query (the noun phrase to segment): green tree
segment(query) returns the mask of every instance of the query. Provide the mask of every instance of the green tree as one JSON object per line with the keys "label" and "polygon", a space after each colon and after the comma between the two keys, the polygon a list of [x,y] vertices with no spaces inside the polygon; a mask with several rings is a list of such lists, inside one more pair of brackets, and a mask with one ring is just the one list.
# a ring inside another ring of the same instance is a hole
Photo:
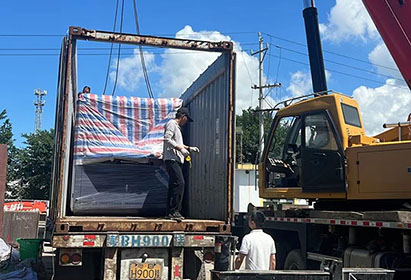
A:
{"label": "green tree", "polygon": [[[238,162],[242,161],[244,163],[256,163],[259,141],[259,131],[258,126],[259,122],[258,117],[258,113],[253,110],[253,109],[249,108],[242,111],[242,115],[236,117],[236,124],[237,128],[241,128],[242,133],[237,133],[236,156]],[[271,113],[264,113],[264,131],[265,129],[264,137],[266,137],[269,130],[271,126],[272,120]],[[240,142],[242,142],[242,149],[240,146]],[[242,141],[239,139],[242,138]]]}
{"label": "green tree", "polygon": [[6,144],[8,153],[7,179],[7,183],[15,179],[16,173],[16,166],[18,165],[17,160],[18,149],[14,146],[14,142],[12,130],[12,125],[7,115],[6,109],[0,112],[0,144]]}
{"label": "green tree", "polygon": [[0,123],[1,121],[0,130],[0,144],[6,144],[9,146],[13,145],[13,139],[12,126],[10,121],[7,117],[7,113],[6,110],[3,110],[0,114]]}
{"label": "green tree", "polygon": [[22,198],[31,199],[48,199],[51,181],[51,180],[53,148],[54,142],[53,138],[54,132],[52,128],[50,131],[44,130],[37,133],[25,134],[21,135],[25,138],[26,147],[20,151],[18,156],[20,165],[19,169],[20,177],[20,184],[21,190],[18,196]]}

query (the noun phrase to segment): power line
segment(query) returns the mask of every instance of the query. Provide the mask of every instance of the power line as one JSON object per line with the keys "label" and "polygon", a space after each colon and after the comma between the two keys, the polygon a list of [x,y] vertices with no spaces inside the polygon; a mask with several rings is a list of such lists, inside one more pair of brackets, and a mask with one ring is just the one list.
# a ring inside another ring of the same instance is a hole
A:
{"label": "power line", "polygon": [[[365,60],[358,58],[330,51],[323,49],[323,52],[332,54],[338,56],[368,64],[374,65],[391,70],[398,71],[397,69],[387,66],[379,64],[375,64]],[[66,34],[59,34],[61,35],[55,34],[0,34],[0,37],[62,37]],[[270,37],[297,45],[307,47],[307,45],[299,42],[287,39],[264,32],[261,33]],[[254,34],[258,32],[246,31],[234,31],[232,32],[218,32],[222,35],[247,34]],[[196,33],[186,33],[183,35],[198,35],[199,33],[204,34],[212,34],[216,33],[211,31],[209,32],[203,32],[201,31]],[[157,36],[175,36],[175,34],[168,33],[158,34],[151,34]],[[243,45],[245,44],[240,44]]]}
{"label": "power line", "polygon": [[[365,80],[369,81],[383,85],[387,85],[393,87],[399,88],[408,89],[407,87],[390,85],[379,81],[363,77],[354,75],[336,70],[326,68],[326,70],[332,72],[347,76],[351,77]],[[309,64],[291,59],[283,57],[281,58],[284,60],[307,66],[309,66]],[[280,57],[275,55],[270,55],[270,56],[275,57]]]}
{"label": "power line", "polygon": [[[328,59],[324,59],[324,61],[350,68],[360,71],[366,72],[372,74],[378,75],[383,77],[397,80],[402,82],[402,80],[389,75],[382,74],[374,71],[372,71],[358,67],[339,62]],[[36,49],[37,48],[5,48],[1,49],[0,47],[0,51],[9,50],[7,51],[22,50],[27,50],[38,51],[45,50],[43,51],[55,50],[57,51],[61,49],[45,48],[44,49],[40,48]],[[298,51],[278,45],[270,43],[269,45],[273,46],[280,49],[280,55],[281,53],[281,49],[294,53],[306,56],[309,54],[302,52]],[[111,56],[112,48],[78,48],[78,50],[105,50],[110,49],[110,58]],[[257,43],[246,43],[240,45],[254,45]],[[399,72],[398,70],[392,68],[386,67],[384,68],[390,69],[394,71]],[[130,47],[123,47],[122,49],[134,49],[136,48]],[[10,55],[22,56],[25,54],[11,54]],[[149,47],[145,49],[159,49],[154,47],[150,48]],[[0,56],[6,56],[9,54],[0,54]],[[108,60],[111,61],[111,58]],[[43,54],[38,54],[41,55]]]}
{"label": "power line", "polygon": [[247,64],[244,57],[244,51],[241,52],[243,58],[243,62],[245,66],[247,73],[249,77],[251,85],[252,84],[254,84],[251,77]]}
{"label": "power line", "polygon": [[[378,84],[385,85],[385,83],[376,80],[354,75],[336,70],[331,70],[333,69],[326,68],[328,71],[348,76],[373,82]],[[19,57],[36,56],[34,57],[41,56],[59,56],[59,54],[0,54],[0,56],[14,56]],[[281,60],[289,61],[298,64],[309,66],[309,64],[304,62],[299,61],[284,57],[282,55],[278,56],[279,55],[267,54],[271,57],[279,58],[279,64]],[[165,53],[161,52],[152,52],[152,54],[157,55],[187,55],[192,53],[176,52],[169,52]],[[77,56],[107,56],[107,53],[78,53]],[[251,84],[252,82],[250,73],[244,58],[243,59]],[[126,53],[122,52],[120,56],[133,55],[135,53]],[[400,88],[409,89],[405,87],[389,85],[390,86]],[[401,81],[403,80],[397,79],[395,79]],[[279,68],[280,63],[277,67]],[[245,51],[247,50],[242,50]],[[396,78],[391,78],[394,79]]]}
{"label": "power line", "polygon": [[[325,61],[336,64],[342,66],[365,72],[373,74],[382,76],[388,78],[394,79],[399,81],[403,81],[403,80],[387,75],[378,73],[374,71],[372,71],[358,67],[331,60],[327,59],[324,59],[324,61]],[[308,54],[303,52],[296,51],[288,48],[282,47],[278,45],[272,44],[272,46],[292,52],[298,54],[303,55],[308,57]],[[396,72],[399,72],[397,69]]]}
{"label": "power line", "polygon": [[[60,48],[0,48],[0,51],[59,51],[62,49]],[[108,50],[111,48],[107,47],[78,47],[77,50]],[[258,43],[241,43],[241,46],[252,45],[258,45]],[[136,49],[136,47],[122,47],[123,50],[132,50]],[[159,47],[145,47],[146,50],[155,49],[162,49]]]}
{"label": "power line", "polygon": [[65,34],[57,35],[59,34],[0,34],[0,37],[61,37],[65,36]]}
{"label": "power line", "polygon": [[[56,54],[50,53],[36,53],[32,54],[28,53],[7,53],[5,54],[0,54],[0,56],[8,56],[12,57],[17,56],[31,56],[35,57],[48,56],[58,56],[61,54],[55,53]],[[197,52],[184,53],[186,52],[165,52],[167,53],[161,52],[150,52],[150,54],[167,56],[168,55],[198,55],[200,54],[196,51]],[[77,53],[78,56],[107,56],[110,54],[108,53]],[[121,52],[121,56],[126,56],[135,55],[135,53],[133,52]],[[245,49],[242,51],[250,51],[250,49]],[[114,51],[114,55],[118,54]]]}
{"label": "power line", "polygon": [[[402,81],[401,79],[398,79],[391,76],[381,74],[361,68],[330,60],[326,59],[326,61],[361,71],[376,75],[382,76],[388,78],[397,80]],[[35,56],[56,56],[60,54],[40,53],[42,54],[12,53],[0,54],[1,57],[12,56],[18,57]],[[383,85],[386,84],[375,80],[354,75],[336,70],[327,69],[328,71],[352,77],[366,80]],[[45,48],[1,48],[0,50],[13,50],[11,51],[18,50],[27,51],[31,50],[36,51],[45,50],[43,51],[55,50],[57,51],[61,49]],[[327,51],[325,51],[342,57],[363,62],[385,68],[396,71],[399,71],[396,69],[385,66],[371,63],[367,61]],[[280,65],[281,59],[295,63],[305,65],[309,65],[309,64],[287,58],[283,58],[280,51],[280,56],[273,55],[269,54],[268,56],[280,58],[279,63],[277,69],[277,73]],[[303,44],[266,33],[263,33],[268,36],[285,41],[293,43],[298,45],[305,46],[307,45]],[[270,44],[276,47],[282,49],[295,53],[307,56],[306,53],[301,52],[288,48],[273,44]],[[97,56],[108,55],[102,53],[78,53],[79,56]],[[173,55],[180,55],[189,54],[183,52],[169,53],[157,53],[153,52],[152,54]],[[110,48],[78,48],[78,50],[101,50],[108,49]],[[132,55],[135,53],[121,53],[120,55]],[[243,45],[254,45],[257,43],[244,43]],[[32,34],[27,36],[44,36],[42,35],[34,35]],[[127,48],[122,49],[136,49],[132,47]],[[236,32],[239,33],[251,33],[249,32]],[[58,36],[56,35],[43,35],[46,36]],[[392,86],[394,87],[405,88],[400,86]],[[18,36],[25,36],[27,35],[15,35]],[[251,81],[251,77],[248,71],[248,73]],[[10,36],[8,35],[0,35],[1,36]],[[159,49],[157,48],[149,48],[152,49]]]}
{"label": "power line", "polygon": [[[369,64],[378,66],[384,68],[396,71],[399,71],[396,69],[388,66],[377,64],[375,64],[365,60],[358,58],[342,54],[330,51],[323,49],[323,52],[332,54],[338,56],[353,60]],[[264,33],[263,31],[263,34],[274,38],[280,40],[291,43],[297,45],[305,47],[308,45],[301,43],[291,40],[287,39],[272,35],[268,33]]]}

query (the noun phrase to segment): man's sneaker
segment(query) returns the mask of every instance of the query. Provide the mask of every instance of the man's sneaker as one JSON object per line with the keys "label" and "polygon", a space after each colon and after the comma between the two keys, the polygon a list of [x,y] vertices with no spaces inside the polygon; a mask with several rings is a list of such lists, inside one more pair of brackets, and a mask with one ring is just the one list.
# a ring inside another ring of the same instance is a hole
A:
{"label": "man's sneaker", "polygon": [[169,218],[174,219],[184,219],[184,218],[177,210],[176,212],[170,213],[168,216]]}

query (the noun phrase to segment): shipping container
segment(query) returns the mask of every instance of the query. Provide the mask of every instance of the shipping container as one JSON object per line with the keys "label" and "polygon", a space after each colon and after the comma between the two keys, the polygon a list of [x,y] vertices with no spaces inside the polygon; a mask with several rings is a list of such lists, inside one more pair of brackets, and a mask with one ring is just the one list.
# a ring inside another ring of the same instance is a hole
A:
{"label": "shipping container", "polygon": [[[181,279],[186,276],[191,277],[204,269],[204,258],[213,254],[215,235],[229,235],[231,230],[231,222],[233,215],[232,198],[234,174],[235,82],[235,55],[232,42],[210,42],[187,39],[177,39],[90,30],[78,27],[70,27],[67,37],[63,38],[60,60],[55,128],[55,143],[50,216],[53,226],[53,247],[57,248],[56,267],[56,279],[68,279],[86,272],[91,276],[87,279],[137,279],[132,275],[142,273],[150,273],[150,279]],[[154,47],[215,52],[220,55],[192,84],[180,97],[195,121],[186,125],[183,132],[185,144],[200,147],[201,153],[192,164],[191,169],[187,164],[184,168],[186,183],[184,206],[185,219],[179,221],[157,217],[151,217],[127,214],[123,216],[120,210],[110,215],[92,214],[73,211],[73,187],[76,181],[76,169],[73,163],[73,156],[76,110],[76,103],[78,98],[77,43],[80,40],[150,46]]]}

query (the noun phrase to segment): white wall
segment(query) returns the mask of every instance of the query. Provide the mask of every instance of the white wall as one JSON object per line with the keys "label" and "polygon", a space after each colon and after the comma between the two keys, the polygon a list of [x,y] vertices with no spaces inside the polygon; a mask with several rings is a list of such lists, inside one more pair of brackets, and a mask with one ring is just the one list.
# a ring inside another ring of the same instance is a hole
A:
{"label": "white wall", "polygon": [[245,169],[235,169],[235,177],[234,200],[234,212],[237,213],[241,212],[246,213],[248,204],[251,203],[256,206],[262,206],[262,200],[260,200],[258,192],[258,182],[255,181],[255,170],[249,169],[251,170]]}

